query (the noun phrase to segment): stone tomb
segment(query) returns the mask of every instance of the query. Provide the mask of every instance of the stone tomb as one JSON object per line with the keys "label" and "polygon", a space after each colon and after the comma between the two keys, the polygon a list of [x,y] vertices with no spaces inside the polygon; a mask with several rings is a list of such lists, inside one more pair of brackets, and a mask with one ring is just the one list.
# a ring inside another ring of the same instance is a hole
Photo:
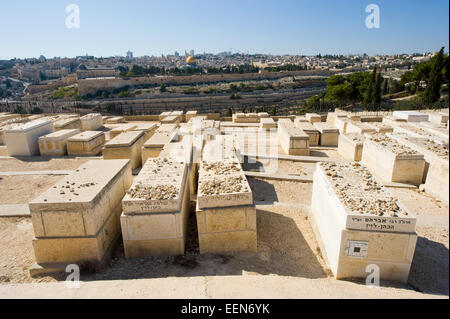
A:
{"label": "stone tomb", "polygon": [[69,138],[80,133],[80,129],[69,129],[67,130],[60,130],[41,137],[39,139],[39,149],[41,155],[52,156],[63,156],[67,154],[67,142]]}
{"label": "stone tomb", "polygon": [[91,113],[80,118],[81,122],[82,130],[85,131],[94,131],[100,128],[103,124],[103,122],[102,115],[98,113]]}
{"label": "stone tomb", "polygon": [[296,116],[294,120],[294,124],[297,125],[299,123],[308,123],[312,124],[304,117],[306,116]]}
{"label": "stone tomb", "polygon": [[113,244],[120,235],[120,225],[121,201],[132,181],[130,160],[115,160],[111,161],[93,160],[84,164],[73,173],[64,178],[29,204],[34,232],[33,246],[37,263],[45,267],[52,268],[50,264],[59,263],[73,263],[92,262],[96,264],[104,264],[108,258]]}
{"label": "stone tomb", "polygon": [[336,118],[347,118],[347,115],[344,113],[329,112],[327,116],[327,120],[326,122],[334,126],[335,126],[335,122]]}
{"label": "stone tomb", "polygon": [[119,135],[105,144],[103,150],[103,157],[105,160],[116,159],[130,159],[132,169],[134,170],[142,165],[142,158],[141,154],[142,150],[142,146],[144,143],[144,133],[139,131],[128,131],[130,132],[125,132]]}
{"label": "stone tomb", "polygon": [[179,124],[180,122],[180,116],[176,116],[170,115],[161,120],[161,124]]}
{"label": "stone tomb", "polygon": [[147,161],[123,200],[123,213],[121,217],[121,224],[126,258],[160,255],[177,255],[184,254],[189,213],[189,186],[187,182],[188,166],[186,162],[181,162],[168,158],[152,158]]}
{"label": "stone tomb", "polygon": [[309,145],[309,136],[301,129],[295,127],[293,122],[289,120],[285,119],[278,120],[278,142],[281,147],[286,154],[286,155],[309,156],[310,152]]}
{"label": "stone tomb", "polygon": [[340,134],[344,134],[347,133],[347,127],[351,120],[347,118],[336,117],[334,121],[334,127],[336,127],[339,131]]}
{"label": "stone tomb", "polygon": [[109,131],[109,136],[111,140],[118,136],[119,135],[124,132],[133,131],[138,126],[135,124],[120,124],[120,125],[116,127]]}
{"label": "stone tomb", "polygon": [[361,161],[362,157],[364,141],[366,139],[362,135],[355,133],[350,133],[348,134],[340,134],[339,136],[338,151],[341,156],[346,159],[357,162]]}
{"label": "stone tomb", "polygon": [[32,121],[25,124],[15,126],[4,129],[4,137],[9,156],[34,156],[39,155],[39,137],[52,133],[54,130],[53,122],[49,120],[35,120],[37,121]]}
{"label": "stone tomb", "polygon": [[444,127],[449,120],[449,113],[438,112],[434,112],[429,114],[429,121],[437,125],[444,125]]}
{"label": "stone tomb", "polygon": [[429,120],[429,116],[426,114],[415,111],[394,111],[393,114],[394,117],[409,122],[426,122]]}
{"label": "stone tomb", "polygon": [[169,158],[181,162],[186,162],[188,166],[188,171],[187,175],[189,188],[189,200],[193,199],[196,192],[197,187],[196,183],[197,181],[196,177],[198,170],[198,166],[193,160],[194,151],[193,144],[194,139],[192,135],[185,135],[181,141],[170,143],[165,146],[159,155],[160,158]]}
{"label": "stone tomb", "polygon": [[260,129],[267,130],[276,129],[277,127],[277,125],[272,118],[261,118],[260,121]]}
{"label": "stone tomb", "polygon": [[415,231],[416,218],[408,212],[404,206],[383,187],[366,168],[357,163],[318,163],[314,174],[312,203],[311,207],[312,215],[311,222],[322,252],[336,279],[366,278],[368,274],[366,270],[368,265],[375,265],[379,267],[381,280],[391,280],[406,283],[408,279],[417,239],[417,235]]}
{"label": "stone tomb", "polygon": [[105,143],[105,135],[103,132],[95,131],[86,131],[81,133],[74,136],[68,138],[67,145],[67,149],[68,155],[75,156],[97,156],[102,150]]}
{"label": "stone tomb", "polygon": [[318,131],[314,125],[308,122],[298,122],[296,118],[295,127],[299,128],[305,132],[309,137],[309,145],[311,146],[315,146],[319,145],[320,136],[320,132]]}
{"label": "stone tomb", "polygon": [[243,252],[255,254],[257,250],[256,209],[253,202],[252,192],[239,162],[227,159],[221,161],[202,161],[200,165],[196,214],[200,249],[200,253],[230,253]]}
{"label": "stone tomb", "polygon": [[426,163],[425,176],[424,180],[425,182],[424,189],[426,192],[448,204],[449,202],[449,146],[440,142],[431,139],[397,135],[393,135],[392,138],[405,145],[419,152],[424,155]]}
{"label": "stone tomb", "polygon": [[362,157],[362,163],[366,166],[385,182],[393,182],[406,183],[419,186],[422,182],[425,166],[424,156],[418,152],[405,145],[400,143],[386,135],[382,134],[375,134],[373,135],[367,135],[364,144],[364,151]]}
{"label": "stone tomb", "polygon": [[320,145],[323,146],[334,147],[338,146],[339,136],[339,130],[337,129],[332,125],[328,123],[314,123],[315,128],[319,131],[320,135]]}
{"label": "stone tomb", "polygon": [[[269,117],[265,115],[268,113],[263,112],[261,113],[235,113],[232,117],[233,123],[260,123],[260,119],[262,118],[266,118]],[[260,114],[262,115],[260,116],[259,114]]]}
{"label": "stone tomb", "polygon": [[306,120],[312,124],[312,123],[321,122],[321,116],[315,113],[309,113],[305,114],[305,116]]}
{"label": "stone tomb", "polygon": [[434,136],[441,141],[446,144],[448,144],[449,138],[449,133],[448,128],[444,128],[443,126],[439,125],[429,122],[421,122],[417,123],[412,123],[410,124],[418,129],[421,133],[423,135],[431,139],[433,139],[432,137]]}
{"label": "stone tomb", "polygon": [[419,123],[400,123],[394,126],[394,134],[406,134],[412,136],[410,137],[426,138],[439,141],[445,144],[449,145],[449,140],[448,131],[444,132],[440,132],[435,129],[432,129],[426,126],[426,122]]}
{"label": "stone tomb", "polygon": [[196,117],[198,112],[196,111],[188,111],[185,116],[186,122],[189,122],[191,119]]}
{"label": "stone tomb", "polygon": [[162,125],[150,139],[145,142],[142,148],[142,162],[144,165],[148,158],[155,158],[159,156],[164,147],[172,141],[177,140],[178,132],[177,125],[173,124],[167,125]]}
{"label": "stone tomb", "polygon": [[346,134],[347,133],[356,133],[360,134],[371,133],[377,133],[375,127],[374,127],[371,125],[366,123],[354,121],[352,121],[347,124]]}
{"label": "stone tomb", "polygon": [[146,141],[153,136],[158,128],[158,124],[156,123],[140,123],[142,124],[138,124],[134,131],[140,131],[144,132],[144,142]]}
{"label": "stone tomb", "polygon": [[165,111],[167,112],[162,112],[159,116],[159,121],[161,121],[168,116],[172,115],[171,114],[171,112]]}
{"label": "stone tomb", "polygon": [[381,134],[392,133],[393,131],[393,127],[384,123],[375,122],[371,122],[370,125],[371,126],[375,129],[376,133],[383,133]]}
{"label": "stone tomb", "polygon": [[106,119],[106,124],[116,124],[123,123],[125,122],[125,118],[121,116],[117,117],[113,117]]}
{"label": "stone tomb", "polygon": [[75,129],[82,130],[82,127],[80,118],[76,117],[74,118],[69,118],[60,120],[54,123],[54,126],[56,131],[62,130]]}

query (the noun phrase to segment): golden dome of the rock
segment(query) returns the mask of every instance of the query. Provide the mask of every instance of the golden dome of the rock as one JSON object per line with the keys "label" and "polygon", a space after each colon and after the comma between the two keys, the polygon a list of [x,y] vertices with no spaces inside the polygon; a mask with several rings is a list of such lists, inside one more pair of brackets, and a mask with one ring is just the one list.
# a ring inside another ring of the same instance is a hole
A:
{"label": "golden dome of the rock", "polygon": [[186,60],[186,63],[189,64],[193,64],[197,62],[195,58],[193,56],[189,56]]}

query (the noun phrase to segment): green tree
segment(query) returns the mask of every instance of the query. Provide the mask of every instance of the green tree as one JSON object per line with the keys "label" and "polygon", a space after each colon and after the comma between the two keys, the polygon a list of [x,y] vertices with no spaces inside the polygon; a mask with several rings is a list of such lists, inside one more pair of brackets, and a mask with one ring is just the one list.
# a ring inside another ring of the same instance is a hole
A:
{"label": "green tree", "polygon": [[376,80],[377,72],[377,68],[375,67],[372,72],[370,81],[366,92],[364,98],[364,103],[367,107],[368,104],[369,106],[372,104],[374,93]]}
{"label": "green tree", "polygon": [[443,80],[443,71],[445,66],[444,63],[444,57],[443,55],[444,47],[442,47],[438,54],[432,59],[431,69],[426,88],[422,97],[423,103],[427,104],[431,104],[439,101],[440,97],[440,91]]}
{"label": "green tree", "polygon": [[380,108],[381,103],[381,99],[382,87],[381,89],[382,81],[382,77],[381,72],[378,72],[376,76],[376,81],[375,83],[371,101],[372,110],[376,110]]}
{"label": "green tree", "polygon": [[271,115],[272,116],[276,116],[277,114],[277,109],[275,105],[273,108],[272,106]]}

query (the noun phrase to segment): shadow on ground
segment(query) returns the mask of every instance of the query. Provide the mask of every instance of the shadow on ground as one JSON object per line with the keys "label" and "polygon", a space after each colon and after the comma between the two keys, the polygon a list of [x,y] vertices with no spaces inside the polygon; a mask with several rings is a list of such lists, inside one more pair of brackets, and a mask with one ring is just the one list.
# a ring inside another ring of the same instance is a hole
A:
{"label": "shadow on ground", "polygon": [[408,283],[415,289],[421,292],[435,294],[449,295],[449,251],[447,247],[440,243],[432,241],[424,237],[418,237],[414,258],[411,267],[410,274]]}
{"label": "shadow on ground", "polygon": [[248,178],[248,181],[253,194],[253,197],[254,201],[259,202],[265,202],[269,204],[280,201],[279,200],[275,188],[272,184],[263,180],[256,179],[252,178]]}
{"label": "shadow on ground", "polygon": [[295,221],[291,218],[275,213],[263,210],[257,210],[258,244],[258,254],[250,256],[246,254],[229,255],[225,254],[199,254],[198,240],[197,235],[195,213],[191,212],[189,224],[186,252],[184,256],[156,257],[148,257],[129,260],[125,259],[123,247],[121,240],[119,246],[116,250],[110,263],[104,270],[85,275],[81,279],[85,281],[106,280],[120,280],[150,278],[209,276],[238,276],[244,273],[265,275],[274,274],[282,276],[293,276],[313,279],[329,277],[305,239]]}
{"label": "shadow on ground", "polygon": [[310,156],[317,157],[330,157],[324,152],[315,150],[311,150],[310,152]]}

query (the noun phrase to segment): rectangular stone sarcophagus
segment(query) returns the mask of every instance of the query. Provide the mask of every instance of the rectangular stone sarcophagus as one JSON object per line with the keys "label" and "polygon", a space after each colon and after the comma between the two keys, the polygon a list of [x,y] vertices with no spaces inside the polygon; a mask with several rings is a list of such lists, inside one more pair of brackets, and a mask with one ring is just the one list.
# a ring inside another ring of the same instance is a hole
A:
{"label": "rectangular stone sarcophagus", "polygon": [[415,231],[416,218],[408,212],[404,206],[385,188],[379,182],[365,167],[357,163],[318,163],[314,176],[312,202],[312,215],[311,222],[323,254],[327,261],[336,279],[366,278],[368,269],[376,269],[381,280],[391,280],[406,283],[408,278],[417,240],[417,235]]}
{"label": "rectangular stone sarcophagus", "polygon": [[120,234],[120,226],[119,219],[121,211],[121,201],[132,181],[130,161],[126,160],[116,160],[110,161],[94,160],[86,163],[80,167],[73,173],[64,178],[29,204],[34,232],[33,246],[37,264],[69,263],[92,262],[96,264],[102,263],[111,246]]}

